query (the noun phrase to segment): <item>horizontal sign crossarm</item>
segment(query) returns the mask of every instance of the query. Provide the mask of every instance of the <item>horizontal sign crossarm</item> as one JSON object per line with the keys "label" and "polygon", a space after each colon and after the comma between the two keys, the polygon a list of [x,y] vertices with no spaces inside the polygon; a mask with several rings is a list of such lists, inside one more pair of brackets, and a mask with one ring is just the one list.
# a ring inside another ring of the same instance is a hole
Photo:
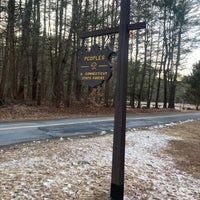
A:
{"label": "horizontal sign crossarm", "polygon": [[[114,34],[119,32],[119,27],[112,27],[114,28],[109,28],[105,29],[92,31],[88,32],[84,32],[80,33],[79,37],[82,38],[86,38],[90,37],[101,36],[105,35]],[[144,22],[137,22],[139,23],[131,24],[129,25],[128,29],[131,30],[136,30],[146,28],[146,23]]]}

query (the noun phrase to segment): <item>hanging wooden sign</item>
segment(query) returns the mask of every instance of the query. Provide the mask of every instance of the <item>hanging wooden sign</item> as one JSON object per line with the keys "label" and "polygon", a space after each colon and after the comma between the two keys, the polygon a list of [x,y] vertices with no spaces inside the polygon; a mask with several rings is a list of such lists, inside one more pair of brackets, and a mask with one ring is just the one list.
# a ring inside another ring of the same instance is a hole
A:
{"label": "hanging wooden sign", "polygon": [[87,84],[92,87],[95,87],[102,84],[105,81],[109,79],[112,75],[111,65],[110,60],[111,55],[114,53],[109,47],[107,47],[101,50],[99,46],[96,44],[94,44],[89,51],[85,48],[79,56],[79,66],[78,73],[79,79],[83,81]]}

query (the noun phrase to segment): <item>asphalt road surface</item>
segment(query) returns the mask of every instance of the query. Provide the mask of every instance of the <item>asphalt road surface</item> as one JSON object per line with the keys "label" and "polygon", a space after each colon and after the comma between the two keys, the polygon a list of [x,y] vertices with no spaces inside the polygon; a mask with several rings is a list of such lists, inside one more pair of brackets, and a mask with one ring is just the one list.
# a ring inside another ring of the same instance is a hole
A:
{"label": "asphalt road surface", "polygon": [[[78,136],[99,133],[103,131],[109,131],[113,130],[114,122],[114,117],[89,117],[87,118],[76,118],[68,119],[50,120],[46,120],[23,122],[4,122],[0,123],[0,146],[32,141],[56,138]],[[200,112],[187,112],[185,113],[167,113],[151,114],[127,115],[126,124],[126,128],[134,128],[152,126],[168,124],[170,123],[195,119],[200,119]]]}

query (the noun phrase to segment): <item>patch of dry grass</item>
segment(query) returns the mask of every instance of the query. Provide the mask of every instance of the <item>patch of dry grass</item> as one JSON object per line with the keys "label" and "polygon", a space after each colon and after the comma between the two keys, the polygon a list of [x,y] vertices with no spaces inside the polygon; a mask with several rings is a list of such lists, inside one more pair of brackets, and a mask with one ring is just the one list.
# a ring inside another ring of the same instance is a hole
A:
{"label": "patch of dry grass", "polygon": [[196,120],[191,122],[181,124],[173,127],[167,128],[166,127],[163,131],[169,135],[182,137],[181,138],[184,140],[171,140],[169,144],[170,144],[168,150],[167,148],[167,153],[172,155],[176,164],[177,168],[182,171],[185,171],[191,174],[196,178],[200,178],[200,120]]}

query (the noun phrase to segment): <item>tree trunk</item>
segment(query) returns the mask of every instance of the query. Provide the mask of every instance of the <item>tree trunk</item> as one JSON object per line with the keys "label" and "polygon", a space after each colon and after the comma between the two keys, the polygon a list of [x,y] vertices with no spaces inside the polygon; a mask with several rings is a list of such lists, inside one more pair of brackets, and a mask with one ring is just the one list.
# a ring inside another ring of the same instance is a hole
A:
{"label": "tree trunk", "polygon": [[147,99],[147,108],[150,108],[151,104],[152,97],[152,93],[154,89],[154,82],[156,74],[156,67],[153,71],[152,62],[152,57],[153,41],[153,31],[151,28],[150,33],[150,38],[151,36],[150,45],[150,56],[148,64],[149,78],[149,80],[147,84],[148,84]]}
{"label": "tree trunk", "polygon": [[145,41],[144,48],[145,46],[144,53],[144,61],[142,71],[141,81],[140,84],[140,88],[138,96],[138,103],[137,108],[141,108],[141,104],[143,92],[144,87],[143,89],[146,74],[147,62],[147,47],[148,43],[147,45],[148,38],[148,34],[146,29],[145,36]]}
{"label": "tree trunk", "polygon": [[16,78],[16,74],[15,55],[15,47],[14,40],[15,36],[14,34],[15,14],[15,0],[9,0],[8,5],[8,20],[6,34],[6,44],[4,56],[3,63],[2,75],[0,85],[0,99],[4,100],[4,98],[9,97],[11,100],[16,98],[16,87],[17,83]]}
{"label": "tree trunk", "polygon": [[175,99],[176,91],[176,87],[178,72],[178,68],[180,64],[180,60],[181,46],[182,29],[182,27],[180,26],[178,34],[178,48],[176,61],[175,70],[174,78],[173,81],[172,90],[171,94],[172,92],[171,103],[171,107],[169,108],[175,108]]}
{"label": "tree trunk", "polygon": [[5,91],[6,87],[7,73],[8,69],[7,71],[8,61],[8,41],[6,40],[5,52],[3,60],[2,76],[1,78],[0,87],[0,100],[3,101],[5,100]]}
{"label": "tree trunk", "polygon": [[[57,14],[59,17],[57,15],[56,19],[56,22],[60,21],[59,22],[59,28],[58,39],[57,44],[58,42],[58,53],[56,50],[56,55],[55,74],[53,90],[54,96],[54,102],[56,107],[60,107],[59,106],[64,97],[63,95],[64,89],[63,74],[64,66],[66,63],[63,59],[63,42],[62,38],[63,22],[63,14],[64,0],[61,0],[59,10],[57,4]],[[58,4],[59,4],[58,0],[57,3]],[[57,30],[57,27],[56,28]]]}
{"label": "tree trunk", "polygon": [[[159,27],[159,31],[157,45],[157,51],[156,56],[155,67],[154,71],[152,84],[151,87],[150,98],[150,102],[152,99],[152,98],[154,91],[155,83],[157,72],[158,65],[158,61],[160,46],[160,40],[161,30]],[[158,108],[159,90],[158,89],[157,93],[158,97],[156,96],[155,108]],[[159,83],[160,81],[161,76],[160,78],[162,67],[159,71],[159,75],[158,79]]]}
{"label": "tree trunk", "polygon": [[168,87],[167,82],[167,72],[168,74],[166,67],[167,60],[168,56],[168,40],[166,34],[167,33],[166,30],[167,30],[166,27],[167,9],[165,5],[164,16],[164,27],[163,32],[164,36],[163,41],[164,39],[165,54],[163,64],[163,71],[164,75],[163,73],[164,79],[164,89],[163,87],[164,92],[163,103],[163,108],[167,108],[167,85]]}
{"label": "tree trunk", "polygon": [[29,76],[29,74],[27,74],[28,70],[29,66],[29,54],[30,36],[30,25],[32,6],[32,0],[29,0],[25,8],[25,13],[22,20],[22,38],[21,53],[21,57],[20,74],[20,79],[18,93],[18,98],[20,99],[24,99],[25,97],[25,84],[27,79],[27,75]]}
{"label": "tree trunk", "polygon": [[35,101],[37,96],[37,92],[38,70],[38,56],[39,42],[40,24],[40,5],[39,0],[34,0],[34,8],[33,15],[34,21],[33,28],[33,32],[32,41],[33,39],[32,48],[32,100]]}
{"label": "tree trunk", "polygon": [[136,47],[135,58],[134,71],[133,78],[133,82],[131,90],[131,107],[134,108],[135,108],[136,92],[136,86],[138,77],[139,65],[138,59],[139,53],[139,32],[140,31],[136,30]]}
{"label": "tree trunk", "polygon": [[161,80],[161,76],[163,64],[164,52],[164,42],[163,40],[162,49],[162,53],[161,57],[160,66],[158,74],[158,79],[157,88],[156,95],[155,108],[158,109],[159,107],[158,103],[159,101],[160,94]]}
{"label": "tree trunk", "polygon": [[[42,48],[41,57],[41,64],[40,77],[40,81],[38,83],[38,90],[37,101],[40,105],[42,100],[46,95],[47,93],[46,88],[48,88],[48,85],[46,81],[45,80],[46,73],[46,69],[45,65],[47,65],[46,56],[47,58],[46,52],[47,54],[46,47],[47,45],[46,40],[47,36],[46,29],[46,17],[44,14],[43,21],[43,30],[42,45],[41,50]],[[45,0],[44,3],[44,12],[46,15],[47,5],[47,1]],[[50,79],[51,81],[51,78]]]}
{"label": "tree trunk", "polygon": [[15,55],[15,46],[14,42],[15,38],[14,30],[15,18],[15,0],[9,0],[8,7],[8,25],[7,32],[9,47],[9,69],[8,84],[7,97],[8,95],[11,99],[15,99],[16,98],[17,88],[16,72]]}

